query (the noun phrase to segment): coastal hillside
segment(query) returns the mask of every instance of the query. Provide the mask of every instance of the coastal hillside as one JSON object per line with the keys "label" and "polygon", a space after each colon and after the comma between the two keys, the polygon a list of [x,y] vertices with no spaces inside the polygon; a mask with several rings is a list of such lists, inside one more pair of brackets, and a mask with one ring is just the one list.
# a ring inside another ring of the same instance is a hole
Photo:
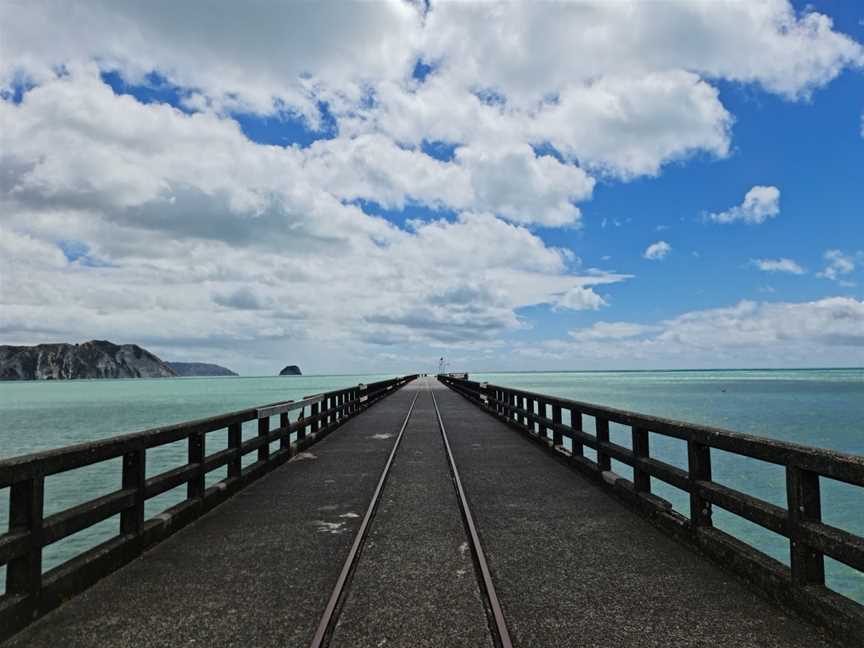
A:
{"label": "coastal hillside", "polygon": [[302,375],[300,368],[296,365],[288,365],[280,371],[279,376],[297,376]]}
{"label": "coastal hillside", "polygon": [[173,377],[178,374],[157,356],[137,345],[131,344],[117,345],[107,341],[94,340],[78,344],[57,343],[32,346],[0,346],[0,380],[51,380],[68,379]]}
{"label": "coastal hillside", "polygon": [[165,363],[178,374],[177,375],[182,377],[205,376],[238,376],[237,373],[225,367],[216,364],[193,362],[172,362]]}

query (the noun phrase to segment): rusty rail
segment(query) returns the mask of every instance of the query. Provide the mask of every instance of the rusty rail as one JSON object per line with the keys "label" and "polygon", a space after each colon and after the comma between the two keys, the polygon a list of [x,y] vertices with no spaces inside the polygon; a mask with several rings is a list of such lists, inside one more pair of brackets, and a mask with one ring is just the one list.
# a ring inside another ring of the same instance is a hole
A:
{"label": "rusty rail", "polygon": [[452,450],[434,392],[430,389],[435,412],[456,494],[477,572],[478,587],[485,598],[490,631],[496,648],[512,648],[512,643],[502,607],[494,585],[492,576],[468,500]]}
{"label": "rusty rail", "polygon": [[[442,374],[439,380],[499,419],[529,435],[562,460],[599,481],[662,528],[691,543],[707,555],[755,583],[766,593],[831,629],[836,635],[864,642],[864,606],[828,588],[825,581],[825,555],[864,574],[864,538],[821,521],[820,478],[829,478],[864,488],[864,457],[742,434],[726,430],[650,416]],[[711,480],[711,448],[783,466],[786,471],[786,509]],[[789,539],[790,567],[712,525],[712,506],[719,507]],[[650,456],[650,433],[678,439],[687,443],[688,466],[685,470]],[[689,494],[689,517],[673,510],[671,503],[651,493],[651,479],[658,479]],[[631,428],[631,444],[629,448],[609,441],[610,421]],[[632,482],[611,471],[612,458],[633,468]],[[583,431],[584,416],[594,418],[595,434]],[[584,456],[584,446],[596,451],[596,461]],[[563,423],[562,412],[569,412],[570,424]]]}
{"label": "rusty rail", "polygon": [[410,405],[378,481],[369,505],[344,563],[341,571],[324,611],[309,648],[322,648],[330,645],[333,632],[348,592],[349,584],[358,563],[367,538],[368,532],[381,500],[381,496],[413,411],[420,392],[416,392]]}
{"label": "rusty rail", "polygon": [[[0,599],[0,642],[46,612],[134,558],[307,447],[315,443],[349,419],[417,377],[406,376],[319,394],[299,401],[288,401],[77,445],[0,460],[0,488],[9,488],[9,530],[0,536],[0,565],[6,565],[6,592]],[[122,457],[122,481],[118,490],[46,517],[43,513],[45,480],[49,476]],[[42,555],[44,547],[119,514],[118,535],[43,574]],[[147,450],[184,440],[188,443],[188,460],[186,464],[147,478]],[[185,484],[187,493],[183,502],[145,520],[145,501]],[[227,449],[206,455],[206,435],[227,430]],[[227,465],[226,478],[205,489],[205,474]],[[257,435],[243,441],[242,423],[257,420]],[[257,451],[256,461],[243,468],[242,457]],[[279,427],[270,429],[270,417],[279,415]]]}

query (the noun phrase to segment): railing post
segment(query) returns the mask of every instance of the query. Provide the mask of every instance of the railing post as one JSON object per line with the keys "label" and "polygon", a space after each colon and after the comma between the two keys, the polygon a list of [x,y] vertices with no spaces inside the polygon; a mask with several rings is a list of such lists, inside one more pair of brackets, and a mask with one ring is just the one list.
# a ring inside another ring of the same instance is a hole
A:
{"label": "railing post", "polygon": [[[648,430],[637,427],[632,427],[632,447],[634,455],[637,458],[649,458],[649,435]],[[634,483],[634,487],[637,492],[641,492],[650,493],[651,489],[650,482],[650,475],[636,466],[633,467]]]}
{"label": "railing post", "polygon": [[[570,426],[575,432],[583,432],[582,417],[581,412],[571,407],[570,410]],[[582,443],[577,441],[575,435],[571,436],[572,448],[572,457],[579,457],[584,456],[584,447]]]}
{"label": "railing post", "polygon": [[30,531],[30,549],[26,554],[12,560],[7,564],[6,579],[6,593],[10,595],[17,594],[28,596],[37,594],[41,588],[42,556],[42,534],[44,491],[44,477],[40,476],[12,484],[10,488],[9,513],[9,531]]}
{"label": "railing post", "polygon": [[[258,419],[258,437],[267,437],[269,434],[269,417],[264,417]],[[269,460],[269,443],[265,443],[258,448],[258,461],[265,461]]]}
{"label": "railing post", "polygon": [[[542,398],[536,400],[537,404],[537,414],[541,419],[545,419],[547,414],[547,403]],[[548,429],[544,421],[538,421],[538,436],[540,440],[545,442],[548,438]]]}
{"label": "railing post", "polygon": [[[317,434],[319,427],[319,422],[318,418],[320,411],[320,407],[319,402],[316,402],[311,405],[311,411],[310,415],[313,419],[311,426],[311,431],[313,434]],[[305,437],[305,427],[299,431],[298,437],[301,438]]]}
{"label": "railing post", "polygon": [[694,532],[697,528],[713,526],[711,504],[699,495],[697,481],[711,481],[712,477],[710,451],[710,447],[696,442],[691,439],[688,442],[688,467],[690,486],[690,517]]}
{"label": "railing post", "polygon": [[602,472],[611,471],[611,458],[606,452],[600,449],[600,445],[609,442],[609,423],[608,419],[595,416],[595,433],[598,444],[597,455],[597,461],[598,469]]}
{"label": "railing post", "polygon": [[[284,450],[287,449],[290,453],[291,444],[290,423],[289,416],[287,412],[280,413],[280,427],[281,431],[284,435],[280,440],[280,449]],[[302,408],[298,416],[298,421],[302,419],[304,411]]]}
{"label": "railing post", "polygon": [[[301,411],[296,421],[297,425],[297,430],[296,428],[298,449],[300,444],[306,437],[307,432],[306,428],[307,428],[305,413],[305,406]],[[317,404],[310,405],[310,418],[315,416],[317,413]],[[315,423],[309,423],[310,434],[315,427]]]}
{"label": "railing post", "polygon": [[[531,400],[531,412],[539,418],[541,415],[541,411],[543,408],[543,400],[535,398]],[[542,439],[544,431],[543,423],[539,420],[536,421],[536,430],[534,421],[531,426],[532,432],[536,433],[538,439]]]}
{"label": "railing post", "polygon": [[120,527],[120,533],[134,535],[140,533],[143,527],[145,514],[146,450],[143,448],[123,455],[122,484],[123,489],[134,489],[135,493],[133,506],[121,512]]}
{"label": "railing post", "polygon": [[563,446],[563,433],[560,428],[562,424],[562,409],[559,403],[553,403],[552,406],[553,434],[553,447],[556,448]]}
{"label": "railing post", "polygon": [[242,468],[241,458],[239,453],[242,443],[242,422],[233,423],[228,426],[228,447],[237,453],[229,460],[227,468],[227,475],[229,479],[240,477]]}
{"label": "railing post", "polygon": [[524,395],[519,400],[522,411],[520,415],[520,423],[523,427],[527,427],[527,418],[525,414],[527,410],[527,399]]}
{"label": "railing post", "polygon": [[201,432],[189,436],[187,441],[188,443],[188,464],[197,464],[197,469],[194,475],[187,483],[187,499],[194,499],[203,497],[205,486],[205,481],[204,468],[203,464],[205,455],[205,434]]}
{"label": "railing post", "polygon": [[787,493],[790,537],[790,559],[793,584],[801,586],[817,584],[824,585],[825,579],[823,554],[802,542],[799,524],[803,522],[821,522],[821,504],[819,475],[794,465],[786,465]]}

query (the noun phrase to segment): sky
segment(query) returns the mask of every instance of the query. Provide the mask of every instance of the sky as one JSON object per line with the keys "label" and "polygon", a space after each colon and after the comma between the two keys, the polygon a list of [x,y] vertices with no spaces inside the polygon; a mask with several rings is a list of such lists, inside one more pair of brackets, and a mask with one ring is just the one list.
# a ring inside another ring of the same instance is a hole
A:
{"label": "sky", "polygon": [[455,371],[864,366],[864,6],[856,2],[766,0],[470,3],[405,1],[288,3],[174,2],[12,0],[0,8],[0,345],[104,339],[142,345],[167,360],[215,362],[247,375],[269,375],[292,363],[309,373],[429,371],[443,355]]}

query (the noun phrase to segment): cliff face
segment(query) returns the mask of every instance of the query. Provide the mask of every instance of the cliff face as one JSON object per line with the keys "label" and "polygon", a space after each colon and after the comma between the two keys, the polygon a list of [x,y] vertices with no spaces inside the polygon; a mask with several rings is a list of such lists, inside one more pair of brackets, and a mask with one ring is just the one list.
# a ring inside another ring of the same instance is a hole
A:
{"label": "cliff face", "polygon": [[294,375],[302,375],[301,371],[299,367],[295,365],[290,365],[285,367],[282,371],[281,370],[279,376]]}
{"label": "cliff face", "polygon": [[191,362],[167,362],[166,364],[175,371],[178,376],[237,376],[238,374],[224,367],[215,364]]}
{"label": "cliff face", "polygon": [[111,342],[94,340],[80,344],[44,344],[31,347],[0,346],[0,380],[22,380],[108,378],[139,378],[172,377],[177,375],[174,370],[156,356],[137,345],[116,345]]}

